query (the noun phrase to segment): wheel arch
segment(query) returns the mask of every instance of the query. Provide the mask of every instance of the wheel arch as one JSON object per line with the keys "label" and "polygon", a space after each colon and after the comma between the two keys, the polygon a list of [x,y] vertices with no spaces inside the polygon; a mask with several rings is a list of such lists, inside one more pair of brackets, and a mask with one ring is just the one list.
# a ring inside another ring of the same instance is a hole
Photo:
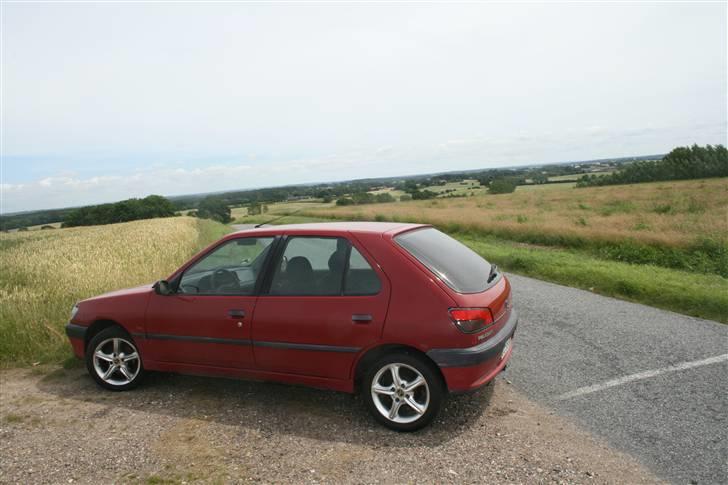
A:
{"label": "wheel arch", "polygon": [[421,358],[424,362],[428,363],[440,378],[444,389],[447,389],[446,381],[439,366],[429,357],[422,351],[412,346],[401,344],[390,343],[379,345],[369,349],[362,354],[357,361],[354,368],[353,378],[355,390],[359,388],[364,377],[367,371],[379,358],[390,353],[399,352],[404,352]]}
{"label": "wheel arch", "polygon": [[125,327],[117,321],[109,319],[98,319],[93,322],[88,328],[85,334],[84,339],[84,349],[87,349],[89,344],[94,337],[104,330],[111,327],[118,327],[128,334],[131,335]]}

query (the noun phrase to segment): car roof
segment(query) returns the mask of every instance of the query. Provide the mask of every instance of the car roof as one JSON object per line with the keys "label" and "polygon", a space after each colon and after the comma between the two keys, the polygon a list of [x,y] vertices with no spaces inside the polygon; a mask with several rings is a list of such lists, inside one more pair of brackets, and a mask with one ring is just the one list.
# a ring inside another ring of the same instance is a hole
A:
{"label": "car roof", "polygon": [[245,234],[250,234],[271,235],[285,233],[291,234],[319,232],[323,234],[331,234],[344,232],[359,233],[380,234],[389,233],[394,234],[429,225],[424,224],[385,222],[341,221],[337,222],[308,223],[279,225],[245,229],[235,232],[230,236]]}

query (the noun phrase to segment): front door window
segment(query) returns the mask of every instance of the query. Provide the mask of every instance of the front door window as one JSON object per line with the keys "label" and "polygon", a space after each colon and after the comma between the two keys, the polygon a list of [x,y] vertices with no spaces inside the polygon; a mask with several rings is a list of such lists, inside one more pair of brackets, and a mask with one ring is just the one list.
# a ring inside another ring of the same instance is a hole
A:
{"label": "front door window", "polygon": [[252,238],[232,239],[212,251],[185,271],[180,281],[178,292],[185,294],[214,295],[253,295],[257,281],[264,268],[264,264],[274,238],[270,237]]}

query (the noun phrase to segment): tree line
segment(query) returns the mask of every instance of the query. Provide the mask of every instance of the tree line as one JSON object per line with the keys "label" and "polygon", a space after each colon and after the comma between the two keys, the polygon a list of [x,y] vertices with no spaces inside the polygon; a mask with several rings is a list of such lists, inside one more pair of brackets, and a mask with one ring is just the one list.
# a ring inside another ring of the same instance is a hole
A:
{"label": "tree line", "polygon": [[659,161],[637,161],[612,174],[604,176],[584,176],[577,183],[578,187],[598,186],[647,182],[719,177],[728,177],[728,151],[724,145],[707,145],[702,147],[695,144],[690,147],[677,147]]}
{"label": "tree line", "polygon": [[142,199],[130,199],[119,202],[88,206],[71,210],[65,217],[61,227],[69,227],[110,224],[135,220],[174,216],[175,212],[174,205],[167,199],[158,195],[151,195]]}
{"label": "tree line", "polygon": [[189,214],[226,222],[230,220],[229,206],[248,206],[256,214],[259,206],[262,214],[266,204],[308,198],[314,198],[329,202],[342,199],[341,205],[391,202],[391,194],[373,195],[369,193],[388,187],[406,192],[399,200],[418,200],[435,198],[438,194],[426,187],[439,186],[467,179],[477,179],[483,187],[489,187],[489,193],[511,193],[517,185],[545,183],[551,183],[547,178],[553,176],[588,172],[591,165],[596,164],[600,167],[616,168],[627,162],[650,158],[660,158],[660,154],[642,157],[608,160],[600,160],[534,167],[504,168],[398,177],[374,178],[343,182],[243,190],[211,195],[200,194],[170,197],[173,209],[159,207],[149,212],[128,201],[116,203],[121,205],[109,204],[79,208],[45,210],[5,215],[0,215],[0,229],[8,230],[62,221],[66,221],[66,226],[111,223],[102,221],[122,222],[139,218],[171,215],[173,211],[193,211]]}

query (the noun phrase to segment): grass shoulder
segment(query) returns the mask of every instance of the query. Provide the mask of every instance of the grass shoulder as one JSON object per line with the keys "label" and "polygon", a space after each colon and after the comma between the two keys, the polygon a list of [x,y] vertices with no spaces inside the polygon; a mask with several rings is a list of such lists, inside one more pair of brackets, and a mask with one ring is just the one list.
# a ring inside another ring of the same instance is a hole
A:
{"label": "grass shoulder", "polygon": [[[679,270],[646,264],[638,264],[601,258],[586,250],[552,247],[512,241],[479,232],[468,232],[459,227],[437,226],[470,247],[490,261],[495,263],[507,271],[568,286],[584,289],[603,295],[652,306],[692,316],[728,323],[728,279],[718,275]],[[336,219],[318,216],[295,215],[276,221],[282,224],[331,221]]]}
{"label": "grass shoulder", "polygon": [[490,261],[511,272],[582,289],[604,295],[653,306],[697,317],[728,323],[728,279],[717,275],[694,273],[655,266],[634,264],[600,259],[578,251],[518,245],[512,242],[491,237],[456,234],[454,236]]}

